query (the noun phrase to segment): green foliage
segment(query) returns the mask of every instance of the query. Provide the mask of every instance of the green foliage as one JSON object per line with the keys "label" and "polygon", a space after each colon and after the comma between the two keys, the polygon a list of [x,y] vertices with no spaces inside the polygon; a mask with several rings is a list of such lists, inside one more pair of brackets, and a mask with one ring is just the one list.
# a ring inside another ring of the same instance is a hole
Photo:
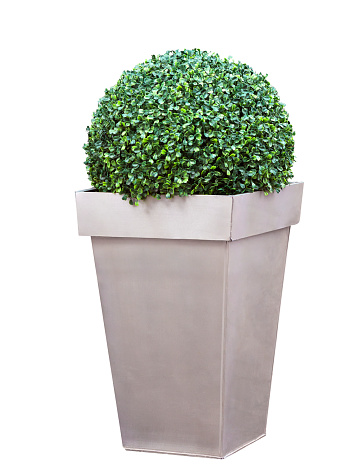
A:
{"label": "green foliage", "polygon": [[88,156],[85,162],[92,185],[100,191],[121,193],[133,203],[150,195],[159,198],[162,194],[169,198],[178,195],[205,194],[230,195],[261,190],[266,192],[280,191],[293,176],[291,170],[294,160],[294,134],[285,109],[276,91],[262,74],[256,74],[248,65],[195,49],[180,51],[170,51],[160,56],[155,56],[129,71],[124,72],[115,86],[105,91],[105,96],[100,100],[88,131],[88,143],[83,146]]}

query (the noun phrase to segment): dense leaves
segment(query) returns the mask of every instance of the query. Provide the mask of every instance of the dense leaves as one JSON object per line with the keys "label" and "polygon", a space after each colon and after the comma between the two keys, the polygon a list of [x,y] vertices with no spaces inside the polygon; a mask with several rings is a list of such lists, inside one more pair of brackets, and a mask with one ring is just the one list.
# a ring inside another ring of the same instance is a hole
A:
{"label": "dense leaves", "polygon": [[155,56],[129,71],[124,72],[115,86],[105,91],[105,96],[100,100],[88,131],[88,143],[83,146],[88,156],[85,162],[92,185],[100,191],[121,193],[133,203],[150,195],[158,197],[163,194],[168,198],[177,195],[202,194],[219,194],[228,195],[262,190],[266,193],[281,190],[292,176],[291,170],[294,160],[294,134],[285,109],[276,91],[262,74],[256,74],[248,65],[195,49],[180,51],[170,51],[160,56]]}

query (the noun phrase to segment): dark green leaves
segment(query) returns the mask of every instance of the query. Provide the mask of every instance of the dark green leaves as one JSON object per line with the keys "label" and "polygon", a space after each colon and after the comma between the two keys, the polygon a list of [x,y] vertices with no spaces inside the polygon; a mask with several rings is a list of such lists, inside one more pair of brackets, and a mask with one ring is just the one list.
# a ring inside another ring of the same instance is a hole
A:
{"label": "dark green leaves", "polygon": [[294,160],[294,133],[288,119],[288,115],[275,90],[263,75],[254,73],[248,65],[221,58],[217,55],[196,49],[180,51],[171,51],[139,64],[131,71],[125,71],[115,86],[105,91],[105,96],[100,100],[88,131],[88,143],[83,146],[87,154],[86,164],[88,174],[93,186],[100,191],[120,193],[134,204],[150,195],[157,197],[164,195],[168,198],[193,194],[236,194],[262,190],[266,193],[282,190],[292,176],[291,170]]}

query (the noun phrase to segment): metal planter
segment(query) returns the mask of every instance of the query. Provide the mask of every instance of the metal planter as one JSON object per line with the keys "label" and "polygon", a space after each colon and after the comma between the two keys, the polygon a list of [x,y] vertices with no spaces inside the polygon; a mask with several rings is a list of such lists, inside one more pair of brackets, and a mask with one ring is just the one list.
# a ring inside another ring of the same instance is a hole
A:
{"label": "metal planter", "polygon": [[126,449],[194,455],[223,458],[265,435],[276,336],[290,226],[299,222],[303,183],[292,183],[280,192],[266,196],[261,192],[232,196],[197,196],[158,200],[150,197],[134,208],[115,194],[86,191],[76,192],[79,234],[92,237],[93,248],[123,444]]}

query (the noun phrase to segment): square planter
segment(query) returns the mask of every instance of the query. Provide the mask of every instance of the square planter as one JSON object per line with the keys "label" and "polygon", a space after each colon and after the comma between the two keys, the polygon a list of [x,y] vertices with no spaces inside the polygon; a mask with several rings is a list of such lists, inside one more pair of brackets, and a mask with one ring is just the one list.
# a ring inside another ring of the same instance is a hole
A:
{"label": "square planter", "polygon": [[118,195],[90,190],[76,192],[79,235],[91,235],[123,445],[126,449],[194,455],[223,458],[265,435],[279,312],[290,226],[299,222],[303,183],[292,183],[280,192],[266,196],[261,192],[231,196],[192,196],[158,200],[150,197],[137,207],[131,206]]}

